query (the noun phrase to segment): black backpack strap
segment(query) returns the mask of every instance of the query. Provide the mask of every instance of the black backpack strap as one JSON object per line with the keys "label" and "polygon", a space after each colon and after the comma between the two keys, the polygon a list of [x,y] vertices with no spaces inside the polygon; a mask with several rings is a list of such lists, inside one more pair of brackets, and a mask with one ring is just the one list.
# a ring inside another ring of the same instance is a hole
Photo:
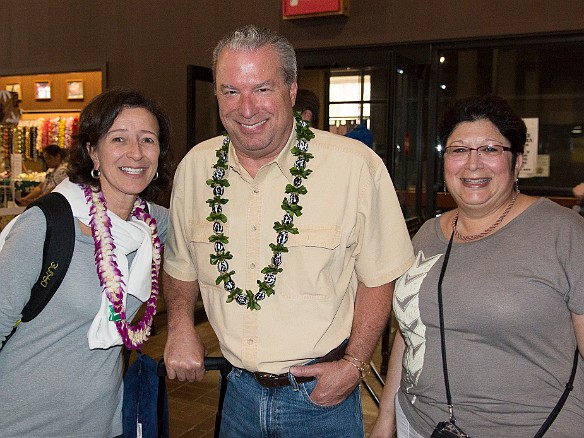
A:
{"label": "black backpack strap", "polygon": [[75,238],[74,220],[70,204],[61,193],[52,192],[31,203],[26,209],[37,206],[43,211],[46,221],[46,231],[41,272],[35,284],[31,290],[31,296],[22,313],[22,317],[13,328],[11,332],[0,346],[0,351],[15,331],[21,321],[27,322],[36,317],[48,303],[60,285],[67,271],[74,250]]}
{"label": "black backpack strap", "polygon": [[31,291],[31,298],[24,308],[21,321],[26,322],[32,320],[43,310],[59,287],[68,269],[73,253],[75,241],[75,234],[74,219],[70,205],[66,198],[61,193],[52,192],[31,203],[27,209],[34,206],[41,208],[46,218],[46,234],[43,252],[43,259],[41,273]]}

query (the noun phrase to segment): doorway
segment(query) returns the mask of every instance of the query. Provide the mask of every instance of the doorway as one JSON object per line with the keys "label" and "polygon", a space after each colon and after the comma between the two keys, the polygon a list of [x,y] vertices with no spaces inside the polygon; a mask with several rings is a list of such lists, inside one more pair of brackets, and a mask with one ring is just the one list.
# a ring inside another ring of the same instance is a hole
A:
{"label": "doorway", "polygon": [[195,65],[187,65],[187,149],[189,150],[200,142],[221,134],[223,130],[218,111],[218,107],[214,92],[212,69]]}

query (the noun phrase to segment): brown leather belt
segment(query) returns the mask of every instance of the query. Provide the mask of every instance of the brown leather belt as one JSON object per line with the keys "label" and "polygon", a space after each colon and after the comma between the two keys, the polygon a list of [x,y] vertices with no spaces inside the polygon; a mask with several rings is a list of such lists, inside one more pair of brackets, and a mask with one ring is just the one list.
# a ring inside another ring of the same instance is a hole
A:
{"label": "brown leather belt", "polygon": [[[285,387],[290,385],[290,381],[287,373],[278,375],[266,373],[256,372],[252,372],[253,375],[258,383],[262,386],[268,388],[272,388]],[[315,380],[315,377],[295,377],[295,380],[299,383],[304,383]]]}
{"label": "brown leather belt", "polygon": [[[290,381],[287,373],[279,374],[278,375],[274,374],[258,372],[250,372],[255,378],[258,383],[264,387],[269,388],[285,387],[290,385]],[[345,353],[346,347],[346,342],[343,342],[340,346],[332,350],[324,356],[308,363],[310,364],[323,363],[341,360]],[[315,380],[315,377],[311,376],[309,377],[295,377],[296,382],[301,383],[309,382]]]}

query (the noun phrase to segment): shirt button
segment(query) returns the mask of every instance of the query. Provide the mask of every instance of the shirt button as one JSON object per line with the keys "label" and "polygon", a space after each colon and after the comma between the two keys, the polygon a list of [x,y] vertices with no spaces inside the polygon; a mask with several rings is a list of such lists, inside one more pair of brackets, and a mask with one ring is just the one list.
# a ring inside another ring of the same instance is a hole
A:
{"label": "shirt button", "polygon": [[251,268],[249,269],[255,269],[256,266],[255,263],[250,263],[249,267]]}
{"label": "shirt button", "polygon": [[252,231],[256,231],[257,230],[257,226],[255,225],[251,225],[251,229]]}
{"label": "shirt button", "polygon": [[257,194],[260,192],[259,187],[258,189],[257,187],[253,189],[253,191],[256,195]]}
{"label": "shirt button", "polygon": [[251,339],[251,338],[247,340],[247,344],[251,346],[251,344],[252,346],[254,342],[253,339]]}

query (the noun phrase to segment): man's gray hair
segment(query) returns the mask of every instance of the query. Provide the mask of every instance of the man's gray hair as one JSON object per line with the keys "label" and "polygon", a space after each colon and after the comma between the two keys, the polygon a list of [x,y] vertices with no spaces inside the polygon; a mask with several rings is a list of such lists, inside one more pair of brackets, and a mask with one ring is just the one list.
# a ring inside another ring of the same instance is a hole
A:
{"label": "man's gray hair", "polygon": [[265,46],[270,46],[278,53],[281,63],[283,76],[285,84],[289,87],[297,80],[297,63],[294,48],[288,40],[270,29],[258,27],[254,25],[247,25],[238,29],[222,38],[216,46],[213,52],[213,79],[215,84],[216,78],[216,70],[218,57],[224,48],[228,48],[235,51],[254,51]]}

